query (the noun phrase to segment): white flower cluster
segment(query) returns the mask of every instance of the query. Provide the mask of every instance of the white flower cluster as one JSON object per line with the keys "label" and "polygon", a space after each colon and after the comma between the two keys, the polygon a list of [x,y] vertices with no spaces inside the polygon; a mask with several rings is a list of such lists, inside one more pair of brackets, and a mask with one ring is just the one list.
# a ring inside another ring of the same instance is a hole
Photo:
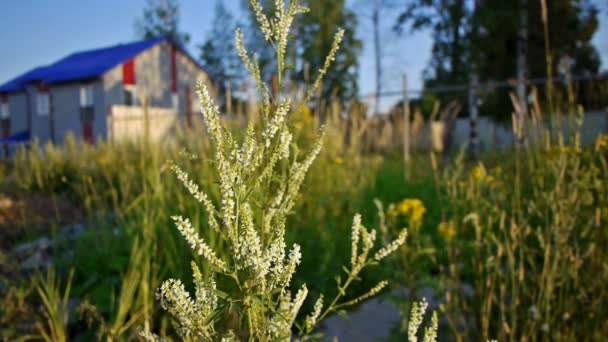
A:
{"label": "white flower cluster", "polygon": [[[294,205],[301,185],[308,170],[321,149],[322,134],[311,150],[301,161],[291,162],[286,176],[275,186],[271,186],[269,181],[275,177],[276,167],[281,160],[288,161],[292,150],[293,136],[287,124],[287,117],[291,109],[290,98],[285,98],[276,105],[272,105],[267,86],[261,82],[259,67],[256,57],[250,58],[243,45],[243,33],[239,30],[236,34],[236,41],[239,54],[256,81],[258,92],[264,99],[261,109],[262,119],[259,131],[250,123],[242,143],[237,142],[223,125],[219,110],[215,104],[206,85],[199,83],[197,89],[201,104],[201,110],[206,129],[215,147],[215,162],[219,185],[220,201],[217,209],[210,199],[188,175],[175,163],[171,162],[170,167],[182,184],[198,202],[202,203],[207,213],[209,227],[218,232],[231,253],[230,260],[220,258],[195,230],[189,220],[180,216],[173,217],[178,229],[195,253],[204,257],[207,262],[214,266],[213,272],[220,273],[234,279],[243,292],[243,298],[264,298],[269,312],[259,317],[260,310],[251,299],[246,301],[244,314],[259,326],[268,327],[249,331],[258,339],[285,334],[290,335],[293,322],[307,294],[306,286],[302,288],[291,301],[288,288],[301,258],[300,247],[295,243],[287,256],[284,239],[286,216]],[[193,322],[192,316],[208,317],[217,307],[217,298],[209,294],[215,283],[201,281],[202,275],[193,264],[197,301],[191,302],[181,282],[169,279],[161,288],[159,297],[164,307],[177,321],[184,336],[192,336],[193,326],[203,321]],[[273,43],[277,49],[279,59],[284,55],[294,15],[303,11],[293,0],[286,7],[282,1],[277,1],[275,14],[270,21],[259,3],[252,0],[252,7],[265,38]],[[274,192],[274,196],[266,205],[258,206],[260,195]],[[273,306],[267,302],[277,293],[276,301]],[[279,61],[279,69],[284,68],[283,61]],[[212,311],[199,312],[199,307]]]}
{"label": "white flower cluster", "polygon": [[356,298],[341,304],[340,306],[349,306],[357,304],[361,302],[374,296],[384,289],[388,285],[388,281],[384,280],[379,283],[364,294]]}
{"label": "white flower cluster", "polygon": [[[366,266],[370,250],[373,248],[376,237],[376,231],[373,229],[368,231],[361,223],[361,214],[356,214],[353,220],[351,243],[351,271],[356,274],[357,274]],[[361,245],[361,249],[359,252],[359,245]]]}
{"label": "white flower cluster", "polygon": [[213,284],[203,284],[202,277],[199,272],[194,274],[197,288],[195,301],[193,301],[180,280],[169,279],[162,284],[157,295],[162,307],[170,313],[178,322],[178,330],[181,336],[188,337],[197,337],[203,339],[209,339],[213,333],[213,326],[209,324],[216,307],[217,300],[211,291],[205,290],[215,285]]}
{"label": "white flower cluster", "polygon": [[308,292],[306,285],[303,285],[297,293],[292,302],[291,297],[289,291],[285,292],[281,295],[279,300],[278,309],[271,319],[269,326],[268,324],[267,337],[272,341],[289,341],[291,336],[291,328],[302,305],[307,296]]}
{"label": "white flower cluster", "polygon": [[377,251],[375,255],[374,256],[375,261],[379,261],[383,259],[387,256],[391,254],[395,251],[402,245],[404,244],[407,236],[407,229],[403,229],[399,234],[398,237],[386,246]]}
{"label": "white flower cluster", "polygon": [[[187,173],[177,166],[174,162],[170,161],[169,164],[171,169],[175,174],[177,178],[181,181],[184,186],[196,200],[204,205],[205,209],[208,213],[215,213],[216,211],[215,207],[211,201],[205,193],[199,190],[199,186],[192,181],[189,177]],[[219,231],[219,226],[217,221],[214,215],[209,215],[209,226],[216,231]]]}
{"label": "white flower cluster", "polygon": [[[418,338],[417,336],[419,328],[423,321],[424,317],[428,304],[425,298],[420,302],[415,302],[414,301],[409,320],[408,329],[408,342],[416,342]],[[423,342],[432,342],[436,341],[437,336],[438,322],[436,312],[433,312],[432,318],[431,325],[425,328]]]}
{"label": "white flower cluster", "polygon": [[173,219],[178,229],[182,235],[190,245],[195,252],[197,254],[206,258],[208,262],[219,269],[224,271],[227,269],[225,262],[217,257],[215,253],[205,242],[198,234],[193,227],[189,219],[178,216],[172,216],[172,220]]}
{"label": "white flower cluster", "polygon": [[315,303],[313,309],[312,313],[307,316],[305,320],[305,332],[310,334],[317,324],[322,311],[324,302],[324,298],[323,294],[321,294]]}
{"label": "white flower cluster", "polygon": [[[188,191],[205,209],[209,227],[215,232],[224,251],[220,258],[211,246],[196,231],[189,220],[180,216],[172,217],[178,229],[194,252],[202,257],[211,266],[205,275],[192,263],[195,292],[195,298],[191,299],[182,282],[173,278],[163,283],[158,294],[162,307],[170,313],[176,321],[180,335],[187,339],[237,341],[231,327],[222,326],[226,331],[217,333],[215,319],[228,316],[227,310],[237,310],[239,335],[245,331],[251,340],[274,341],[291,339],[292,326],[309,291],[304,284],[293,298],[290,291],[291,282],[302,257],[300,246],[294,243],[287,255],[285,239],[286,218],[295,204],[302,184],[308,171],[321,149],[324,136],[322,132],[307,154],[300,158],[291,151],[297,151],[287,120],[292,106],[289,97],[271,96],[267,85],[262,82],[256,55],[250,57],[244,46],[242,32],[237,30],[235,39],[239,55],[255,80],[258,94],[262,98],[259,127],[250,122],[243,138],[235,139],[224,123],[206,85],[199,82],[197,88],[206,130],[214,147],[214,163],[218,179],[219,201],[216,207],[207,194],[174,162],[169,163],[170,168]],[[370,261],[370,254],[376,239],[376,230],[366,230],[359,214],[353,220],[351,268],[348,281],[339,285],[339,294],[325,309],[322,295],[315,304],[313,311],[305,320],[304,333],[309,334],[320,319],[339,307],[338,300],[363,268],[395,251],[405,240],[405,231],[394,241],[378,251]],[[290,29],[295,15],[306,11],[294,1],[275,0],[275,14],[269,20],[258,0],[251,0],[251,5],[266,40],[272,43],[277,52],[279,85],[281,90],[281,77],[285,70],[284,59]],[[308,102],[334,59],[344,33],[341,29],[336,35],[330,52],[304,102]],[[373,296],[386,287],[387,282],[381,282],[362,296],[340,305],[349,305]],[[229,294],[217,290],[214,279],[218,276],[235,282]],[[153,335],[145,331],[141,336],[154,341]]]}

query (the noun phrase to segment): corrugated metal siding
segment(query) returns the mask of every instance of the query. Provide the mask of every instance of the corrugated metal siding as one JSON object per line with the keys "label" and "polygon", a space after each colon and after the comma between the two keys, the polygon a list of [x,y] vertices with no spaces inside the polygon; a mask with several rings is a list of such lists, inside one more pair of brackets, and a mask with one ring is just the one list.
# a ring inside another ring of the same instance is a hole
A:
{"label": "corrugated metal siding", "polygon": [[93,95],[94,97],[94,113],[95,117],[94,122],[94,137],[96,140],[99,139],[106,140],[108,136],[107,131],[107,112],[105,104],[105,91],[103,81],[99,81],[94,83]]}
{"label": "corrugated metal siding", "polygon": [[104,101],[105,105],[104,108],[108,108],[108,106],[118,104],[124,104],[124,97],[122,79],[122,65],[118,65],[107,72],[102,76],[102,80],[104,95]]}
{"label": "corrugated metal siding", "polygon": [[[163,42],[146,50],[135,57],[135,84],[139,102],[141,98],[147,98],[149,106],[172,108],[172,100],[171,53],[171,45],[167,42]],[[183,115],[186,111],[186,87],[191,87],[191,106],[197,111],[198,103],[195,92],[195,85],[198,80],[208,82],[208,78],[205,72],[180,51],[177,51],[177,84],[179,100],[179,112]],[[122,83],[122,64],[103,74],[103,84],[105,92],[105,105],[124,104],[124,87]]]}
{"label": "corrugated metal siding", "polygon": [[[77,139],[82,140],[82,127],[80,119],[80,84],[71,84],[69,85],[55,86],[51,88],[51,92],[53,100],[55,138],[55,142],[59,144],[63,143],[69,132],[75,135]],[[33,131],[34,135],[38,135],[36,131]]]}
{"label": "corrugated metal siding", "polygon": [[7,95],[10,115],[10,133],[11,135],[25,131],[28,129],[27,124],[27,104],[25,92],[20,92],[18,93],[11,93]]}
{"label": "corrugated metal siding", "polygon": [[[37,107],[36,105],[38,90],[36,86],[29,85],[26,87],[26,91],[29,97],[29,105],[32,113],[31,116],[31,135],[39,140],[43,145],[51,140],[50,119],[50,115],[39,115],[37,111]],[[54,103],[51,103],[51,107],[55,105]]]}
{"label": "corrugated metal siding", "polygon": [[194,117],[198,117],[196,114],[200,112],[200,105],[196,91],[196,85],[198,81],[205,82],[210,88],[214,88],[209,80],[207,74],[198,66],[194,64],[190,58],[182,53],[179,53],[177,68],[178,70],[178,78],[179,108],[180,114],[184,114],[187,112],[186,107],[186,90],[188,86],[190,89],[190,105]]}
{"label": "corrugated metal siding", "polygon": [[[80,94],[81,83],[72,83],[70,84],[51,87],[50,91],[53,99],[55,142],[62,145],[70,131],[79,140],[83,140],[83,127],[81,119]],[[104,97],[104,89],[102,81],[97,81],[91,84],[93,87],[93,96],[94,116],[93,131],[94,139],[105,139],[107,135],[106,130],[106,115]],[[35,130],[33,135],[38,135]]]}
{"label": "corrugated metal siding", "polygon": [[149,106],[171,108],[171,77],[170,54],[169,43],[163,42],[139,54],[135,59],[136,81],[137,91],[142,98],[147,98]]}

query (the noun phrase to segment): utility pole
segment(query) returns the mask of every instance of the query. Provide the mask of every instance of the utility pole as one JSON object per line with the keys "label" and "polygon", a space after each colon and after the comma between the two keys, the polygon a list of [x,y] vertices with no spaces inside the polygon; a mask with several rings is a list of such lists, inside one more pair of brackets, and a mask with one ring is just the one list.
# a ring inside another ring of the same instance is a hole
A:
{"label": "utility pole", "polygon": [[405,172],[405,178],[408,179],[410,174],[410,144],[411,146],[410,137],[410,107],[409,100],[408,85],[407,74],[404,73],[403,78],[403,106],[404,124],[403,147],[404,168]]}
{"label": "utility pole", "polygon": [[527,94],[526,85],[527,63],[527,52],[528,30],[527,25],[527,0],[520,0],[520,13],[518,34],[517,47],[517,86],[516,90],[517,94],[518,105],[516,109],[516,117],[517,129],[516,146],[519,148],[523,146],[524,142],[524,123],[527,111]]}
{"label": "utility pole", "polygon": [[380,0],[374,0],[373,11],[372,16],[373,30],[374,40],[375,62],[376,83],[374,107],[374,115],[377,115],[379,112],[379,105],[381,90],[382,79],[381,56],[380,36],[379,31]]}

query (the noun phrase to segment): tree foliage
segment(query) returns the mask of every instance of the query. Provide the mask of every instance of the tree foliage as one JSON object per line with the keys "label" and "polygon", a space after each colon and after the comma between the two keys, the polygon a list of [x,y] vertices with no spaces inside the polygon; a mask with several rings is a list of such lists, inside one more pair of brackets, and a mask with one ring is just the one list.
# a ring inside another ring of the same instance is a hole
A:
{"label": "tree foliage", "polygon": [[[523,9],[522,1],[452,0],[416,0],[408,3],[395,24],[396,31],[430,29],[433,37],[432,57],[425,72],[425,87],[441,85],[466,84],[469,80],[472,72],[476,72],[481,82],[510,80],[515,78],[517,67],[517,45],[521,11],[525,9],[527,30],[526,59],[527,78],[543,78],[547,75],[541,6],[539,0],[527,0]],[[598,27],[597,9],[591,0],[547,0],[548,9],[550,42],[553,63],[552,67],[555,71],[561,58],[567,56],[574,59],[572,73],[576,75],[598,74],[600,63],[599,56],[591,40]],[[482,112],[509,120],[512,111],[507,93],[513,89],[492,90],[485,95]],[[465,93],[439,96],[444,100],[448,97],[464,100]]]}
{"label": "tree foliage", "polygon": [[[332,47],[332,40],[335,33],[335,27],[342,27],[345,31],[340,49],[341,53],[336,58],[324,79],[321,90],[322,97],[327,98],[333,95],[343,101],[348,101],[357,95],[358,89],[358,56],[362,47],[362,43],[356,36],[356,30],[358,23],[356,15],[347,8],[344,0],[308,0],[301,3],[311,9],[302,16],[301,20],[294,24],[294,36],[295,44],[288,48],[286,55],[288,69],[288,75],[291,81],[297,84],[303,84],[314,78],[323,65],[325,57]],[[272,76],[272,70],[276,69],[274,51],[265,44],[264,37],[257,28],[250,31],[246,38],[248,47],[256,50],[263,80],[269,81]],[[269,14],[274,8],[274,0],[262,0],[263,7]],[[249,10],[250,26],[256,26],[255,14]],[[248,1],[243,0],[243,4],[247,5]]]}
{"label": "tree foliage", "polygon": [[136,29],[142,38],[147,39],[162,36],[169,37],[176,42],[183,45],[189,42],[190,37],[189,34],[179,31],[179,16],[180,0],[147,0],[143,13],[143,18],[136,20]]}
{"label": "tree foliage", "polygon": [[333,95],[342,100],[347,101],[356,96],[358,92],[358,56],[362,48],[362,42],[356,37],[357,19],[354,13],[347,8],[344,0],[310,0],[305,3],[311,10],[304,15],[297,29],[298,33],[298,55],[303,62],[296,64],[300,67],[296,71],[296,78],[302,80],[307,78],[306,72],[310,72],[312,77],[316,71],[320,69],[324,62],[324,57],[331,48],[332,40],[336,26],[342,27],[345,31],[341,46],[341,51],[325,78],[321,94],[326,98]]}
{"label": "tree foliage", "polygon": [[213,20],[211,29],[205,42],[199,46],[200,52],[200,58],[210,76],[219,83],[223,87],[235,87],[242,78],[244,73],[241,62],[240,63],[234,40],[234,32],[237,26],[234,18],[221,0],[216,0]]}

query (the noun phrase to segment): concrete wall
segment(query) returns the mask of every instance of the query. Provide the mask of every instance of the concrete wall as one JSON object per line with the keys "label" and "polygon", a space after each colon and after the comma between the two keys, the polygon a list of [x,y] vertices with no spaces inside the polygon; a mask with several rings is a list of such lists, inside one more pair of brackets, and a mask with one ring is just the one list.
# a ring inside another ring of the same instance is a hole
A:
{"label": "concrete wall", "polygon": [[[393,122],[384,117],[377,120],[371,119],[363,137],[363,145],[372,150],[383,151],[401,147],[403,140],[403,120]],[[515,142],[511,125],[507,123],[497,123],[486,117],[480,117],[477,124],[478,130],[478,148],[482,151],[488,151],[513,148]],[[427,151],[432,148],[441,150],[443,135],[440,131],[444,129],[441,122],[424,122],[415,120],[411,126],[411,150]],[[593,144],[599,135],[608,134],[608,112],[597,112],[585,112],[582,126],[580,130],[580,140],[583,145]],[[470,122],[468,118],[458,118],[454,125],[452,150],[456,151],[461,147],[469,144],[470,136]],[[562,121],[562,135],[567,143],[572,143],[573,134],[577,128],[568,116],[563,116]],[[539,142],[533,142],[540,136],[538,127],[533,127],[531,122],[527,120],[528,128],[527,139],[535,146],[539,146]],[[546,121],[541,127],[548,129],[550,125]]]}
{"label": "concrete wall", "polygon": [[[496,123],[486,117],[480,117],[478,121],[478,140],[480,150],[485,151],[489,150],[509,148],[513,147],[515,142],[511,126],[506,124],[502,124]],[[581,128],[580,134],[582,144],[591,144],[597,139],[599,135],[608,134],[608,112],[589,112],[584,115],[583,125]],[[466,118],[460,118],[456,121],[454,136],[454,148],[458,149],[460,146],[468,144],[470,135],[470,121]],[[431,144],[430,141],[431,133],[428,121],[423,126],[418,136],[418,140],[413,142],[416,149],[425,150],[429,149]],[[574,127],[569,128],[568,118],[566,115],[562,120],[562,132],[565,138],[572,135]],[[548,127],[547,123],[544,127]]]}
{"label": "concrete wall", "polygon": [[147,138],[151,142],[157,142],[164,141],[169,137],[174,135],[180,124],[180,117],[173,109],[154,107],[149,107],[146,114],[143,107],[138,107],[118,105],[114,105],[109,108],[111,114],[108,118],[108,139],[113,142],[136,141],[140,139]]}

